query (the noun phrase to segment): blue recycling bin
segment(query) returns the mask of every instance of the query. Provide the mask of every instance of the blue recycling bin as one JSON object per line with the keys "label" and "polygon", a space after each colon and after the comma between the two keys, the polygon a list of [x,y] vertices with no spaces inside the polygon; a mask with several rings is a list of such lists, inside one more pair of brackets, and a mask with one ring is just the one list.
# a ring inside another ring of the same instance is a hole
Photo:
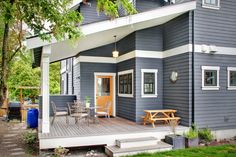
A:
{"label": "blue recycling bin", "polygon": [[27,124],[29,128],[37,128],[38,126],[38,109],[34,108],[30,109],[29,109],[27,113]]}

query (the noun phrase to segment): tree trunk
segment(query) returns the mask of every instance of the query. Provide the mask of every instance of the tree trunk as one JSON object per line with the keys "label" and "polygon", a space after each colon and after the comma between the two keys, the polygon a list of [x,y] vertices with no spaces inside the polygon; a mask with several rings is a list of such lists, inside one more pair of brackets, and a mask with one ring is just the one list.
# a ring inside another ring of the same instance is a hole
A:
{"label": "tree trunk", "polygon": [[4,28],[4,33],[2,45],[2,53],[1,58],[2,56],[1,60],[2,62],[1,69],[2,67],[1,72],[1,80],[0,89],[1,99],[0,99],[2,106],[7,107],[8,98],[7,89],[7,70],[8,72],[7,67],[7,50],[9,34],[9,26],[8,22],[6,22]]}

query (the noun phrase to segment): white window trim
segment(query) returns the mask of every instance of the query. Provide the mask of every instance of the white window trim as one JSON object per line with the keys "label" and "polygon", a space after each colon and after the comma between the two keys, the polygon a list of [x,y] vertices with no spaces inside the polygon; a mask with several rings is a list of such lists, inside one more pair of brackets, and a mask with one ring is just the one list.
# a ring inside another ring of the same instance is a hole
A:
{"label": "white window trim", "polygon": [[[158,96],[157,91],[157,81],[158,83],[157,78],[158,69],[141,69],[141,97],[144,98],[154,98]],[[144,81],[144,73],[155,73],[155,93],[153,94],[144,94],[144,85],[143,87]]]}
{"label": "white window trim", "polygon": [[202,0],[202,7],[205,8],[219,10],[220,8],[220,0],[218,0],[218,2],[217,6],[206,4],[205,5],[205,0]]}
{"label": "white window trim", "polygon": [[230,71],[236,71],[236,67],[227,67],[227,76],[228,80],[227,78],[228,82],[228,88],[226,89],[231,90],[236,90],[236,86],[230,86]]}
{"label": "white window trim", "polygon": [[[219,82],[219,77],[220,67],[218,66],[203,66],[201,67],[202,69],[202,90],[219,90],[220,89]],[[205,86],[204,83],[204,74],[205,70],[216,70],[217,72],[217,86]]]}
{"label": "white window trim", "polygon": [[[118,96],[121,97],[131,97],[131,99],[134,95],[134,75],[133,74],[134,70],[132,69],[128,70],[118,72]],[[132,94],[123,94],[119,93],[119,76],[121,75],[128,74],[131,73],[132,75]]]}

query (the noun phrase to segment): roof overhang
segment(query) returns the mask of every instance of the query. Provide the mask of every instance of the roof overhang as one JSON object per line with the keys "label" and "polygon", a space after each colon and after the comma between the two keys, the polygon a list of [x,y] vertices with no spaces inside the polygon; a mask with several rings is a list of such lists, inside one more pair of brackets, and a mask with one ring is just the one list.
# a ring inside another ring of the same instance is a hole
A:
{"label": "roof overhang", "polygon": [[174,18],[178,17],[180,15],[192,10],[196,9],[196,1],[193,1],[184,3],[166,6],[149,11],[115,19],[114,20],[110,20],[84,25],[80,27],[84,35],[84,36],[79,39],[76,43],[72,43],[71,41],[67,39],[62,41],[57,41],[54,37],[51,42],[43,41],[38,37],[27,38],[27,45],[28,49],[34,49],[40,47],[46,46],[47,45],[51,45],[51,49],[50,62],[53,62],[72,57],[76,55],[80,52],[105,45],[109,44],[114,42],[114,35],[117,35],[117,40],[119,40],[131,33],[135,31],[143,29],[160,25],[169,21]]}

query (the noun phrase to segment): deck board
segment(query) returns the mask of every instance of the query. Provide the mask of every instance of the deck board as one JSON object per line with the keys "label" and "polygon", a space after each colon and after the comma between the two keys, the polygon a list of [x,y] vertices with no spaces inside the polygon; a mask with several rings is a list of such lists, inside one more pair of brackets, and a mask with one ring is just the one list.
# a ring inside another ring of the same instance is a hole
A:
{"label": "deck board", "polygon": [[[69,125],[66,124],[66,118],[64,117],[57,117],[55,120],[53,125],[51,125],[50,129],[50,133],[44,134],[40,133],[38,137],[42,139],[45,138],[58,138],[75,137],[96,136],[104,135],[123,134],[131,133],[152,132],[165,131],[169,132],[171,131],[170,127],[165,125],[157,125],[157,127],[156,128],[152,128],[152,127],[153,126],[149,125],[144,126],[119,117],[107,119],[108,118],[99,118],[99,123],[94,123],[90,122],[89,126],[85,121],[81,120],[79,123],[75,124],[74,118],[69,117]],[[181,126],[178,126],[176,131],[180,130],[184,130],[188,127]]]}

